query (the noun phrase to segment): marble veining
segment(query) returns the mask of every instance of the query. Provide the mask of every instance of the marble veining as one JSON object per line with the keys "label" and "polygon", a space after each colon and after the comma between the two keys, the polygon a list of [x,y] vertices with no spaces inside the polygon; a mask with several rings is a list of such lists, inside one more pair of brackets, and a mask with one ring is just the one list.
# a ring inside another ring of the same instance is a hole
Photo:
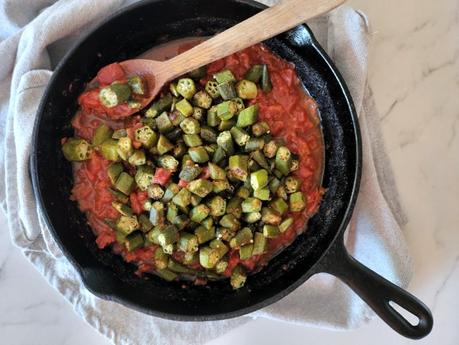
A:
{"label": "marble veining", "polygon": [[[432,334],[417,343],[426,344],[459,345],[459,324],[457,320],[459,281],[459,138],[458,134],[459,109],[459,0],[387,0],[383,1],[349,0],[350,4],[366,13],[372,26],[373,42],[370,53],[369,80],[381,118],[383,132],[401,196],[409,221],[404,229],[415,265],[415,274],[409,290],[417,295],[431,307],[436,321]],[[9,242],[4,216],[0,214],[0,327],[1,343],[11,345],[75,345],[110,344],[74,314],[69,304],[59,296]],[[212,345],[232,344],[238,338],[238,345],[258,343],[277,344],[288,338],[290,345],[317,344],[349,344],[396,345],[413,343],[393,332],[381,321],[377,319],[359,329],[346,332],[333,332],[264,320],[256,320],[211,342]]]}

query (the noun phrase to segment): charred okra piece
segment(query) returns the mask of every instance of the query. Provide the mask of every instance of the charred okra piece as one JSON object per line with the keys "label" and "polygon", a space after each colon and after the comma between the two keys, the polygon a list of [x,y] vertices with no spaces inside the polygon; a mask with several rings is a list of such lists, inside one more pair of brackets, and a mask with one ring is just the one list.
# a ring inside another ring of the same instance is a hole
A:
{"label": "charred okra piece", "polygon": [[204,247],[199,250],[199,261],[202,267],[209,269],[214,268],[217,263],[220,259],[220,256],[218,251],[219,250],[208,247]]}
{"label": "charred okra piece", "polygon": [[263,70],[263,65],[253,65],[248,71],[245,76],[244,78],[254,83],[258,83],[260,80],[262,76]]}
{"label": "charred okra piece", "polygon": [[129,85],[122,83],[116,82],[101,89],[99,93],[99,99],[103,106],[107,108],[112,108],[117,106],[123,103],[127,102],[131,95],[131,89]]}
{"label": "charred okra piece", "polygon": [[112,203],[112,207],[116,210],[122,215],[127,216],[133,216],[133,212],[131,208],[128,206],[122,203],[117,201],[113,201]]}
{"label": "charred okra piece", "polygon": [[262,217],[260,212],[252,212],[248,213],[245,213],[243,216],[244,221],[247,223],[252,224],[257,222],[262,219],[260,218]]}
{"label": "charred okra piece", "polygon": [[128,78],[128,83],[131,89],[132,93],[142,96],[146,94],[146,86],[143,80],[140,76],[135,75]]}
{"label": "charred okra piece", "polygon": [[234,147],[231,133],[228,131],[222,131],[217,138],[217,145],[222,148],[225,152],[229,154],[233,154],[234,152]]}
{"label": "charred okra piece", "polygon": [[149,219],[152,224],[156,226],[159,225],[164,224],[165,221],[164,216],[165,211],[164,206],[161,202],[155,201],[152,205],[152,206],[150,210],[150,214]]}
{"label": "charred okra piece", "polygon": [[207,92],[202,90],[202,91],[197,92],[193,97],[193,104],[198,107],[206,109],[208,109],[211,107],[212,103],[212,98]]}
{"label": "charred okra piece", "polygon": [[216,143],[217,141],[217,132],[211,128],[206,126],[202,127],[201,126],[200,137],[204,140],[211,143]]}
{"label": "charred okra piece", "polygon": [[171,131],[172,129],[173,131],[174,126],[167,113],[168,112],[163,112],[157,117],[155,119],[156,126],[159,132],[162,133],[166,133]]}
{"label": "charred okra piece", "polygon": [[231,187],[228,181],[229,180],[215,180],[211,183],[213,184],[213,189],[212,191],[216,194],[220,193],[226,190],[231,190]]}
{"label": "charred okra piece", "polygon": [[232,214],[235,217],[239,219],[242,215],[242,208],[241,206],[243,199],[239,197],[235,196],[236,197],[231,198],[229,202],[228,201],[226,211],[228,214]]}
{"label": "charred okra piece", "polygon": [[200,133],[200,125],[198,121],[196,119],[192,118],[185,118],[180,124],[181,129],[182,129],[185,134],[195,134],[195,135]]}
{"label": "charred okra piece", "polygon": [[129,164],[133,165],[134,166],[140,166],[146,164],[146,159],[145,152],[141,150],[134,150],[128,159]]}
{"label": "charred okra piece", "polygon": [[147,190],[148,196],[154,200],[161,200],[161,199],[164,195],[164,191],[159,184],[153,184],[149,186],[148,185]]}
{"label": "charred okra piece", "polygon": [[268,124],[267,123],[263,121],[264,122],[259,122],[252,125],[252,132],[254,136],[259,137],[265,134],[270,132],[270,128]]}
{"label": "charred okra piece", "polygon": [[285,185],[285,189],[288,194],[291,194],[296,192],[299,190],[301,182],[298,178],[292,176],[288,176],[285,180],[284,185]]}
{"label": "charred okra piece", "polygon": [[119,139],[117,143],[118,147],[117,150],[119,157],[123,160],[128,160],[128,158],[132,155],[133,151],[132,140],[128,137],[124,137]]}
{"label": "charred okra piece", "polygon": [[218,98],[220,95],[218,88],[218,82],[210,80],[206,83],[205,87],[205,91],[214,99]]}
{"label": "charred okra piece", "polygon": [[144,244],[144,237],[142,233],[138,231],[136,231],[126,236],[124,244],[125,244],[127,250],[129,251],[133,251],[143,246]]}
{"label": "charred okra piece", "polygon": [[140,229],[143,233],[146,233],[150,231],[153,227],[153,225],[149,219],[145,214],[141,214],[138,218]]}
{"label": "charred okra piece", "polygon": [[191,201],[190,199],[191,197],[190,191],[185,188],[183,188],[172,198],[172,202],[175,204],[180,207],[185,207],[189,205]]}
{"label": "charred okra piece", "polygon": [[265,157],[261,151],[262,150],[259,150],[252,152],[250,156],[256,162],[263,168],[267,170],[270,170],[270,167],[268,162]]}
{"label": "charred okra piece", "polygon": [[226,174],[224,170],[217,165],[212,163],[209,163],[208,166],[210,177],[215,180],[222,180],[226,179]]}
{"label": "charred okra piece", "polygon": [[174,225],[170,225],[166,227],[165,227],[158,236],[158,241],[160,245],[164,248],[166,246],[173,244],[179,240],[179,234],[177,229]]}
{"label": "charred okra piece", "polygon": [[165,253],[161,247],[159,247],[155,250],[153,260],[156,268],[160,270],[164,269],[168,267],[169,257],[169,255]]}
{"label": "charred okra piece", "polygon": [[202,170],[197,164],[186,164],[182,166],[182,169],[179,175],[180,179],[185,181],[190,182],[195,179],[199,176]]}
{"label": "charred okra piece", "polygon": [[231,101],[226,101],[217,105],[216,109],[217,113],[217,115],[221,120],[225,120],[226,121],[230,119],[236,114],[238,110],[237,105],[235,102]]}
{"label": "charred okra piece", "polygon": [[193,162],[198,163],[204,163],[208,161],[209,161],[209,157],[208,153],[205,149],[204,147],[200,146],[196,147],[193,147],[189,148],[188,153],[193,161]]}
{"label": "charred okra piece", "polygon": [[169,155],[162,155],[164,156],[160,156],[157,161],[158,165],[163,168],[168,170],[175,171],[177,170],[179,163],[173,156]]}
{"label": "charred okra piece", "polygon": [[281,215],[275,210],[269,207],[263,207],[262,210],[262,220],[265,224],[274,225],[278,225],[281,223],[282,219]]}

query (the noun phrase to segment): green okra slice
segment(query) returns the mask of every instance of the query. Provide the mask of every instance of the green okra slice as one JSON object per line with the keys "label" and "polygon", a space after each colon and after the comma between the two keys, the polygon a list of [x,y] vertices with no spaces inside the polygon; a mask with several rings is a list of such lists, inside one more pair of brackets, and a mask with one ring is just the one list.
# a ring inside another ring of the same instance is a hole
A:
{"label": "green okra slice", "polygon": [[133,210],[128,206],[118,201],[113,201],[112,203],[112,207],[116,210],[122,215],[127,216],[133,216]]}
{"label": "green okra slice", "polygon": [[293,223],[294,221],[292,217],[288,217],[279,225],[279,229],[281,233],[282,233],[288,230]]}
{"label": "green okra slice", "polygon": [[252,125],[252,134],[257,137],[259,137],[267,133],[270,133],[270,128],[268,124],[266,122],[262,121],[263,122],[259,122]]}
{"label": "green okra slice", "polygon": [[237,83],[236,87],[237,95],[242,99],[252,99],[256,98],[257,94],[257,86],[254,82],[247,80],[242,80]]}
{"label": "green okra slice", "polygon": [[229,158],[229,170],[234,178],[243,182],[247,180],[248,176],[248,156],[244,155],[234,155]]}
{"label": "green okra slice", "polygon": [[159,155],[162,155],[174,149],[174,146],[165,136],[161,134],[157,142],[156,148]]}
{"label": "green okra slice", "polygon": [[190,223],[190,219],[185,214],[181,214],[174,218],[174,219],[172,223],[173,224],[177,227],[179,231],[180,231],[186,228]]}
{"label": "green okra slice", "polygon": [[217,114],[217,108],[216,106],[212,106],[207,112],[206,122],[208,126],[213,127],[215,127],[219,125],[221,121]]}
{"label": "green okra slice", "polygon": [[256,122],[258,117],[259,107],[257,104],[254,104],[241,111],[238,116],[236,126],[241,128],[250,126]]}
{"label": "green okra slice", "polygon": [[175,219],[178,215],[179,214],[179,210],[177,206],[173,203],[169,203],[167,209],[166,215],[166,219],[171,223],[173,223]]}
{"label": "green okra slice", "polygon": [[303,210],[306,206],[306,202],[304,196],[302,192],[296,192],[292,194],[290,194],[289,201],[289,205],[290,211],[295,212],[299,212]]}
{"label": "green okra slice", "polygon": [[123,193],[122,193],[117,190],[110,188],[108,188],[108,191],[116,198],[114,199],[125,204],[129,202],[129,196],[127,196]]}
{"label": "green okra slice", "polygon": [[170,259],[168,263],[168,269],[176,273],[183,274],[195,274],[196,272],[196,271],[183,265],[182,265],[171,259]]}
{"label": "green okra slice", "polygon": [[261,200],[258,199],[253,197],[249,197],[243,201],[241,205],[243,214],[244,213],[248,213],[257,212],[261,211],[262,205],[262,204]]}
{"label": "green okra slice", "polygon": [[180,187],[175,183],[171,182],[167,187],[163,197],[161,201],[165,203],[166,203],[170,202],[175,195],[180,191]]}
{"label": "green okra slice", "polygon": [[187,151],[187,147],[183,141],[178,141],[174,147],[172,151],[174,157],[178,159],[180,159]]}
{"label": "green okra slice", "polygon": [[212,162],[216,164],[220,164],[225,158],[226,157],[226,153],[224,149],[222,147],[218,146],[214,153],[212,157]]}
{"label": "green okra slice", "polygon": [[226,190],[231,190],[231,186],[228,181],[229,180],[216,180],[212,181],[213,186],[213,190],[212,191],[216,194],[220,193]]}
{"label": "green okra slice", "polygon": [[238,146],[245,146],[249,140],[250,139],[250,135],[248,133],[241,129],[235,126],[231,128],[230,132],[232,136],[232,137]]}
{"label": "green okra slice", "polygon": [[140,166],[146,164],[146,156],[144,151],[140,150],[134,150],[128,159],[129,164],[133,165],[134,166]]}
{"label": "green okra slice", "polygon": [[212,98],[206,91],[202,90],[198,92],[193,96],[193,104],[198,107],[206,109],[208,109],[211,107],[213,99]]}
{"label": "green okra slice", "polygon": [[120,160],[119,152],[118,147],[118,141],[113,139],[107,139],[100,145],[99,146],[100,152],[105,159],[116,162]]}
{"label": "green okra slice", "polygon": [[190,102],[186,99],[182,99],[182,100],[176,103],[175,107],[184,117],[188,117],[192,115],[194,111],[194,109]]}
{"label": "green okra slice", "polygon": [[278,140],[270,140],[269,142],[265,144],[263,150],[264,156],[268,158],[272,158],[275,157],[278,149],[281,145],[280,141]]}
{"label": "green okra slice", "polygon": [[203,109],[195,106],[194,108],[193,106],[193,112],[192,117],[201,122],[204,120],[206,113],[207,112]]}
{"label": "green okra slice", "polygon": [[213,129],[207,126],[202,126],[201,129],[200,133],[200,137],[207,142],[214,143],[218,142],[217,141],[217,132]]}
{"label": "green okra slice", "polygon": [[269,238],[273,238],[277,237],[280,233],[279,227],[277,226],[265,224],[263,227],[263,233],[264,237]]}
{"label": "green okra slice", "polygon": [[221,227],[217,229],[216,234],[217,239],[218,239],[229,242],[236,234],[236,231],[232,230],[228,228]]}
{"label": "green okra slice", "polygon": [[146,233],[150,231],[153,227],[154,226],[149,219],[145,214],[140,214],[142,215],[139,215],[138,219],[140,227],[140,230],[144,233]]}
{"label": "green okra slice", "polygon": [[233,154],[234,152],[234,146],[232,138],[230,131],[223,131],[218,135],[217,140],[217,145],[222,148],[225,152],[229,154]]}
{"label": "green okra slice", "polygon": [[257,83],[259,82],[262,76],[263,70],[263,65],[253,65],[248,71],[245,76],[244,79],[248,80],[252,82]]}
{"label": "green okra slice", "polygon": [[188,151],[188,153],[193,161],[193,162],[198,163],[204,163],[209,161],[209,157],[208,153],[204,147],[200,146],[196,147],[190,147]]}
{"label": "green okra slice", "polygon": [[199,121],[193,118],[185,118],[180,124],[181,129],[182,129],[185,134],[199,134],[201,129],[200,126]]}
{"label": "green okra slice", "polygon": [[223,100],[228,100],[233,99],[237,97],[237,93],[233,82],[231,81],[225,81],[227,82],[219,83],[217,87],[217,88],[220,95]]}
{"label": "green okra slice", "polygon": [[285,180],[284,184],[287,194],[291,194],[296,192],[299,190],[301,183],[301,181],[297,178],[293,176],[288,176]]}
{"label": "green okra slice", "polygon": [[165,220],[164,217],[165,211],[164,204],[158,201],[157,201],[153,203],[151,208],[150,211],[149,219],[152,224],[156,226],[159,225],[164,224]]}
{"label": "green okra slice", "polygon": [[119,176],[115,184],[115,188],[119,191],[126,195],[130,195],[130,193],[134,190],[136,183],[136,181],[127,173],[126,172],[122,172]]}
{"label": "green okra slice", "polygon": [[139,76],[135,75],[128,78],[128,83],[131,89],[132,93],[142,96],[146,94],[146,86],[143,79]]}
{"label": "green okra slice", "polygon": [[223,257],[229,250],[228,246],[221,240],[219,239],[214,239],[209,243],[209,247],[213,249],[216,249],[219,253],[220,257]]}
{"label": "green okra slice", "polygon": [[208,167],[210,175],[211,178],[215,180],[222,180],[226,179],[226,174],[224,170],[225,169],[223,169],[217,165],[212,163],[208,163]]}
{"label": "green okra slice", "polygon": [[278,225],[281,223],[282,219],[281,214],[275,210],[269,207],[263,207],[262,210],[262,220],[265,224],[274,225]]}
{"label": "green okra slice", "polygon": [[135,181],[137,185],[142,191],[146,191],[151,184],[152,184],[154,176],[154,171],[153,167],[145,165],[138,167],[136,173],[135,177]]}
{"label": "green okra slice", "polygon": [[250,157],[256,162],[263,168],[267,170],[270,170],[270,166],[266,158],[261,151],[262,150],[259,150],[251,152]]}
{"label": "green okra slice", "polygon": [[154,253],[153,261],[155,265],[156,269],[162,270],[168,267],[169,259],[169,255],[163,251],[164,250],[160,247],[157,247]]}
{"label": "green okra slice", "polygon": [[181,207],[185,207],[189,205],[191,201],[191,196],[190,191],[185,188],[183,188],[172,198],[172,202],[178,206]]}
{"label": "green okra slice", "polygon": [[288,198],[288,196],[285,190],[285,188],[282,184],[281,186],[279,186],[276,192],[276,195],[280,198],[284,200],[287,200]]}
{"label": "green okra slice", "polygon": [[153,118],[157,116],[170,108],[173,102],[173,96],[169,93],[166,94],[166,95],[162,97],[157,101],[152,104],[149,109],[145,112],[145,116],[149,118]]}
{"label": "green okra slice", "polygon": [[132,141],[129,137],[122,137],[124,138],[120,138],[117,142],[117,150],[119,157],[123,160],[127,160],[131,156],[133,152],[133,148]]}
{"label": "green okra slice", "polygon": [[168,269],[160,269],[154,272],[161,278],[167,281],[173,281],[178,278],[178,275],[174,272]]}
{"label": "green okra slice", "polygon": [[111,137],[114,139],[119,139],[127,136],[127,132],[126,129],[122,128],[120,129],[114,130]]}
{"label": "green okra slice", "polygon": [[270,191],[274,194],[276,193],[278,188],[280,187],[281,183],[281,182],[278,178],[274,177],[273,177],[269,183],[269,187]]}
{"label": "green okra slice", "polygon": [[209,206],[210,210],[210,215],[216,217],[222,216],[225,214],[226,208],[226,201],[222,197],[217,195],[218,196],[214,196],[208,203],[207,206]]}
{"label": "green okra slice", "polygon": [[260,189],[254,190],[253,196],[263,201],[266,201],[270,200],[270,193],[269,189],[265,187]]}
{"label": "green okra slice", "polygon": [[124,215],[120,216],[116,222],[116,229],[126,235],[128,235],[138,229],[139,229],[140,224],[139,226],[138,220],[136,216],[122,216]]}
{"label": "green okra slice", "polygon": [[245,152],[250,152],[255,151],[262,150],[265,144],[264,140],[260,138],[250,138],[245,145],[245,149],[244,147]]}
{"label": "green okra slice", "polygon": [[218,82],[210,80],[206,83],[205,87],[205,91],[214,99],[215,99],[221,96],[220,95],[218,88]]}
{"label": "green okra slice", "polygon": [[196,236],[199,243],[200,244],[202,244],[211,240],[216,237],[215,236],[215,229],[214,227],[208,228],[203,227],[205,226],[198,226],[194,231],[194,235]]}
{"label": "green okra slice", "polygon": [[252,173],[257,171],[261,169],[261,167],[255,160],[251,159],[249,159],[248,168],[249,168],[249,172]]}
{"label": "green okra slice", "polygon": [[253,256],[252,255],[254,245],[252,244],[248,244],[239,248],[239,252],[240,260],[246,260]]}
{"label": "green okra slice", "polygon": [[158,165],[163,168],[166,169],[173,171],[176,171],[179,165],[179,162],[171,155],[161,155],[157,160]]}
{"label": "green okra slice", "polygon": [[179,176],[180,179],[185,181],[190,182],[195,179],[200,175],[202,170],[200,166],[196,164],[184,164],[180,173]]}
{"label": "green okra slice", "polygon": [[269,67],[265,64],[263,67],[262,72],[261,87],[263,91],[263,92],[267,93],[271,91],[272,89],[272,85],[268,68]]}
{"label": "green okra slice", "polygon": [[230,244],[229,242],[231,248],[240,248],[240,247],[253,242],[253,234],[251,229],[247,227],[245,227],[240,230],[237,233],[230,241]]}
{"label": "green okra slice", "polygon": [[216,106],[217,115],[221,120],[225,120],[225,121],[229,120],[236,114],[238,110],[237,105],[236,103],[230,100],[220,103]]}
{"label": "green okra slice", "polygon": [[218,274],[223,274],[225,272],[229,265],[228,260],[224,259],[219,260],[215,266],[215,272]]}
{"label": "green okra slice", "polygon": [[207,229],[209,229],[213,227],[214,222],[212,217],[209,217],[205,218],[202,222],[201,220],[201,225],[205,227]]}
{"label": "green okra slice", "polygon": [[127,250],[131,252],[139,248],[144,246],[144,242],[145,242],[142,232],[138,231],[136,231],[126,236],[125,241],[124,243]]}
{"label": "green okra slice", "polygon": [[162,230],[158,236],[158,241],[160,245],[164,248],[166,246],[173,244],[179,240],[179,233],[177,228],[173,225],[168,225],[170,226],[167,226]]}
{"label": "green okra slice", "polygon": [[288,205],[283,199],[278,197],[279,198],[274,199],[270,204],[270,207],[279,213],[281,216],[285,214],[284,213],[288,211],[289,206]]}
{"label": "green okra slice", "polygon": [[173,112],[169,114],[169,118],[173,126],[179,126],[184,119],[186,119],[186,118],[180,111],[176,110],[173,111]]}
{"label": "green okra slice", "polygon": [[202,247],[199,251],[199,261],[202,267],[209,269],[214,268],[214,267],[220,259],[220,256],[218,250],[210,248],[211,247]]}
{"label": "green okra slice", "polygon": [[241,206],[243,199],[239,197],[235,196],[232,198],[231,198],[227,204],[226,212],[229,214],[231,214],[235,217],[239,219],[242,215],[242,208]]}
{"label": "green okra slice", "polygon": [[279,147],[276,153],[275,164],[276,169],[280,171],[283,175],[288,175],[290,172],[290,170],[292,162],[292,155],[290,151],[287,147],[283,146],[282,146],[280,147]]}
{"label": "green okra slice", "polygon": [[247,277],[246,271],[244,267],[240,265],[237,265],[233,270],[232,274],[231,275],[230,282],[233,289],[238,289],[243,287],[246,281]]}
{"label": "green okra slice", "polygon": [[199,263],[199,252],[186,252],[183,258],[183,264],[188,265],[193,265]]}
{"label": "green okra slice", "polygon": [[186,99],[191,99],[196,92],[196,88],[195,84],[193,80],[189,78],[182,78],[178,80],[176,89],[179,94]]}
{"label": "green okra slice", "polygon": [[183,137],[185,144],[189,147],[194,147],[201,146],[203,143],[200,137],[196,134],[184,134]]}
{"label": "green okra slice", "polygon": [[120,163],[112,163],[109,167],[107,171],[107,174],[112,184],[115,184],[119,176],[124,170],[123,165]]}
{"label": "green okra slice", "polygon": [[197,223],[201,223],[210,213],[210,211],[209,207],[203,204],[201,204],[196,206],[191,210],[190,215],[190,219],[195,222]]}
{"label": "green okra slice", "polygon": [[218,126],[218,131],[220,131],[220,132],[229,130],[233,127],[234,127],[236,123],[233,118],[229,120],[225,120],[221,121],[219,125]]}
{"label": "green okra slice", "polygon": [[254,240],[253,247],[252,255],[260,255],[265,254],[268,250],[268,241],[266,237],[261,233],[259,232],[255,232],[254,236]]}
{"label": "green okra slice", "polygon": [[172,129],[173,131],[174,126],[167,113],[168,112],[163,112],[157,117],[155,119],[156,126],[159,132],[162,133],[166,133],[171,131]]}
{"label": "green okra slice", "polygon": [[105,124],[101,124],[94,132],[94,134],[92,138],[92,144],[94,145],[98,145],[102,144],[105,140],[112,138],[113,132],[113,130]]}
{"label": "green okra slice", "polygon": [[250,197],[250,190],[247,188],[243,186],[236,191],[236,196],[237,196],[243,199],[246,199]]}
{"label": "green okra slice", "polygon": [[236,81],[236,79],[233,73],[229,69],[225,69],[213,75],[213,77],[216,81],[218,83],[223,83],[228,81],[232,82]]}
{"label": "green okra slice", "polygon": [[234,215],[230,214],[225,214],[220,220],[219,224],[223,227],[227,228],[234,231],[240,228],[240,223],[236,217]]}
{"label": "green okra slice", "polygon": [[253,190],[257,190],[267,186],[268,182],[268,173],[265,169],[261,169],[259,170],[254,172],[250,174],[250,183]]}
{"label": "green okra slice", "polygon": [[112,108],[121,104],[127,102],[131,95],[131,90],[130,85],[123,83],[116,82],[108,86],[100,89],[99,95],[99,99],[103,106],[107,108]]}
{"label": "green okra slice", "polygon": [[213,186],[212,182],[204,179],[197,179],[190,182],[187,187],[189,191],[203,198],[207,196],[212,190]]}

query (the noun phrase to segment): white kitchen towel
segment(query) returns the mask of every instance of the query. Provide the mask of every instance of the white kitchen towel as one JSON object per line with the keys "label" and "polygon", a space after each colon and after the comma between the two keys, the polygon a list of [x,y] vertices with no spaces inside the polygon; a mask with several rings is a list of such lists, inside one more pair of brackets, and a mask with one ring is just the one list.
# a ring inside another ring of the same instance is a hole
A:
{"label": "white kitchen towel", "polygon": [[[52,286],[60,292],[73,306],[76,312],[91,325],[117,344],[201,344],[253,318],[263,317],[305,325],[341,329],[356,328],[373,315],[361,300],[339,281],[328,275],[316,275],[291,294],[271,306],[247,316],[225,321],[194,323],[168,321],[145,315],[111,302],[99,299],[85,289],[77,273],[57,247],[42,219],[33,194],[28,173],[28,158],[31,151],[31,136],[37,108],[53,69],[73,42],[98,23],[102,18],[133,1],[111,0],[100,1],[86,0],[0,0],[0,132],[0,138],[4,138],[0,151],[0,189],[0,202],[7,215],[12,240]],[[345,5],[309,23],[321,43],[341,71],[351,91],[360,119],[363,141],[363,175],[360,195],[347,234],[347,247],[355,257],[396,284],[406,288],[411,276],[411,265],[401,228],[406,222],[398,201],[398,196],[380,133],[379,120],[367,83],[367,50],[371,35],[365,16]],[[265,4],[273,4],[273,0],[264,0]],[[149,325],[136,328],[132,325]]]}

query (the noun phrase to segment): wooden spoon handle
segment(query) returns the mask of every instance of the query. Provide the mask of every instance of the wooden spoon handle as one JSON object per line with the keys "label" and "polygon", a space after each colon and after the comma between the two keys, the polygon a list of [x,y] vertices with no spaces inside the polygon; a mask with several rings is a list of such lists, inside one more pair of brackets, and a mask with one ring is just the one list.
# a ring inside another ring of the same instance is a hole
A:
{"label": "wooden spoon handle", "polygon": [[346,0],[282,0],[280,3],[259,13],[235,26],[211,38],[191,49],[164,63],[161,70],[155,72],[157,78],[163,74],[169,80],[238,51],[265,40],[290,29],[312,18],[329,11],[343,3]]}

